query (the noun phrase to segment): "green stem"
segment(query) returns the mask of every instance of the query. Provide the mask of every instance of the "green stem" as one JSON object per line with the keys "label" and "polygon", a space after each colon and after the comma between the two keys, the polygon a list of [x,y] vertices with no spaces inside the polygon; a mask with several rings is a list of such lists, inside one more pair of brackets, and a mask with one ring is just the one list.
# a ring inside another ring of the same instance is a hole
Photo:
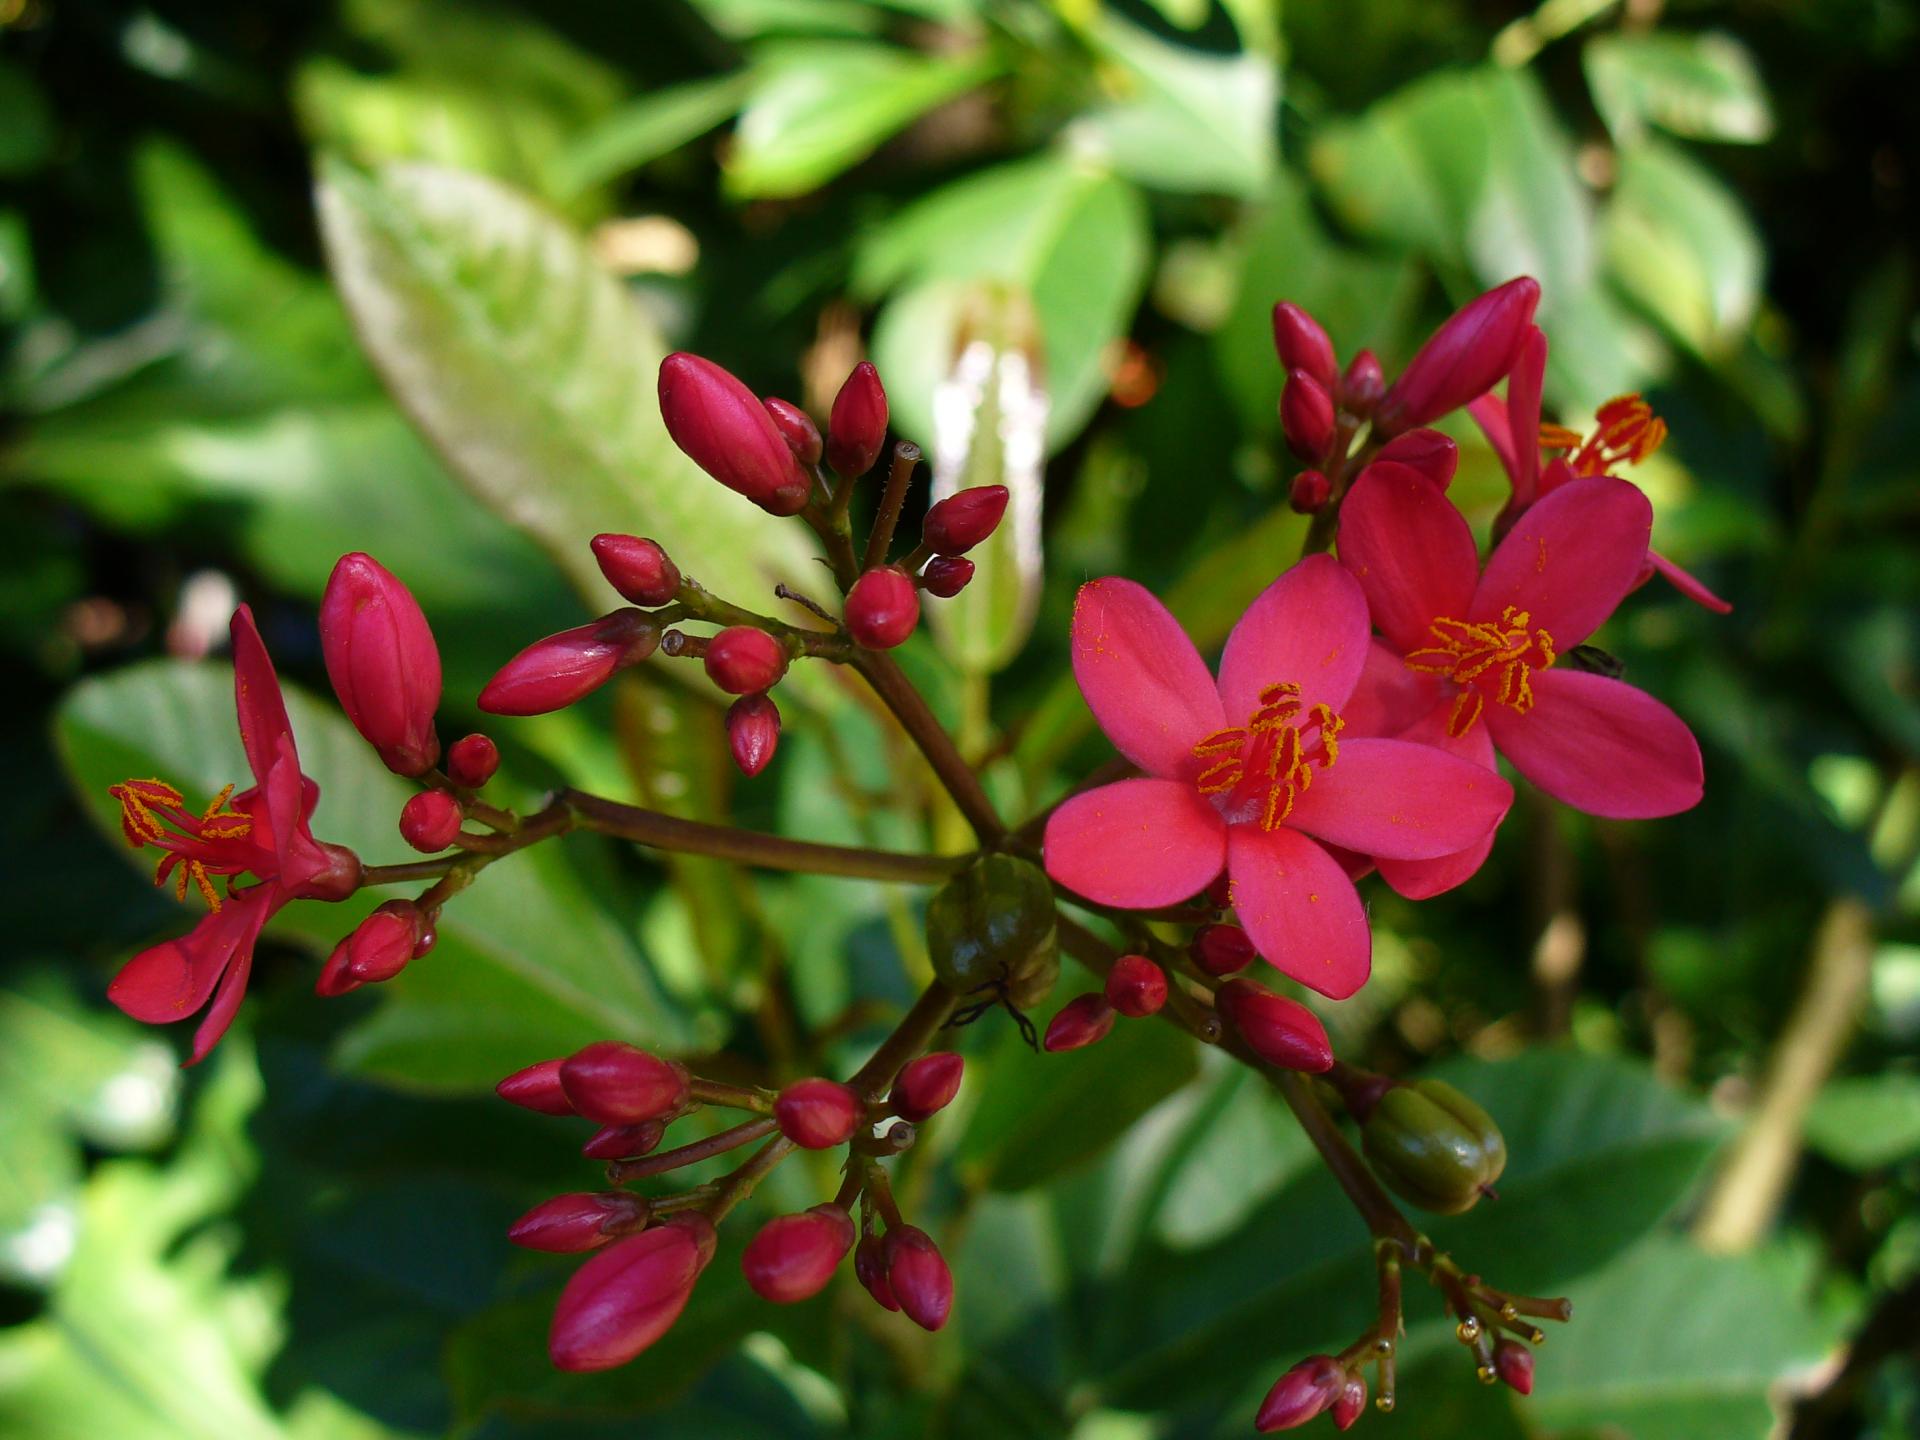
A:
{"label": "green stem", "polygon": [[913,473],[921,458],[921,449],[907,441],[900,441],[895,444],[890,470],[873,527],[870,532],[861,565],[863,571],[885,563]]}
{"label": "green stem", "polygon": [[1006,830],[979,779],[920,694],[889,657],[873,651],[856,650],[852,662],[912,739],[983,845],[996,846],[1006,837]]}
{"label": "green stem", "polygon": [[937,981],[929,984],[893,1031],[862,1067],[847,1083],[868,1102],[880,1099],[902,1067],[925,1051],[954,1010],[958,998],[943,984]]}
{"label": "green stem", "polygon": [[777,1129],[776,1122],[770,1117],[758,1117],[674,1149],[610,1164],[608,1168],[609,1180],[618,1183],[664,1173],[723,1154],[771,1134]]}

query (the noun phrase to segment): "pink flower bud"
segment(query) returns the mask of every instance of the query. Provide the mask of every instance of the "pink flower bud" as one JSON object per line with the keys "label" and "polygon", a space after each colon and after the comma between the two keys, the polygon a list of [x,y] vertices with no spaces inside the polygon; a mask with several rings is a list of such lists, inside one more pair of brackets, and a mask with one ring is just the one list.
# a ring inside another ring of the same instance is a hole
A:
{"label": "pink flower bud", "polygon": [[536,1063],[512,1074],[496,1084],[496,1094],[514,1104],[541,1114],[556,1116],[573,1115],[575,1111],[564,1090],[559,1076],[564,1060],[556,1058]]}
{"label": "pink flower bud", "polygon": [[657,647],[661,630],[639,609],[620,609],[587,624],[544,638],[526,647],[496,673],[479,695],[478,708],[490,714],[521,716],[549,713],[570,706],[606,683],[615,673],[647,658]]}
{"label": "pink flower bud", "polygon": [[1458,465],[1458,446],[1453,439],[1438,431],[1426,428],[1417,428],[1399,435],[1376,452],[1373,463],[1397,463],[1413,469],[1443,490],[1449,486]]}
{"label": "pink flower bud", "polygon": [[858,578],[847,595],[844,609],[847,628],[855,642],[868,649],[883,650],[894,648],[905,641],[917,626],[920,613],[919,594],[913,580],[901,568],[888,566],[869,570]]}
{"label": "pink flower bud", "polygon": [[688,1078],[684,1067],[616,1040],[592,1043],[566,1059],[560,1069],[560,1082],[575,1111],[602,1124],[634,1125],[672,1113],[681,1107],[687,1098]]}
{"label": "pink flower bud", "polygon": [[664,1121],[656,1119],[629,1125],[607,1125],[596,1131],[580,1148],[585,1158],[609,1160],[636,1158],[650,1153],[658,1147],[668,1128]]}
{"label": "pink flower bud", "polygon": [[816,425],[804,411],[786,400],[769,397],[764,401],[764,405],[775,426],[802,465],[811,467],[818,464],[822,456],[822,437]]}
{"label": "pink flower bud", "polygon": [[1102,993],[1090,992],[1068,1001],[1051,1019],[1043,1039],[1043,1049],[1055,1053],[1074,1050],[1091,1045],[1106,1037],[1114,1024],[1114,1010]]}
{"label": "pink flower bud", "polygon": [[1259,1058],[1274,1066],[1319,1074],[1331,1068],[1334,1057],[1326,1032],[1317,1017],[1306,1006],[1246,979],[1231,979],[1220,986],[1216,994],[1216,1005]]}
{"label": "pink flower bud", "polygon": [[1371,350],[1363,349],[1355,355],[1340,380],[1337,395],[1340,405],[1351,414],[1363,417],[1371,413],[1381,399],[1385,389],[1384,374],[1379,360]]}
{"label": "pink flower bud", "polygon": [[887,1278],[883,1243],[879,1237],[868,1235],[861,1240],[855,1250],[855,1277],[878,1304],[888,1311],[898,1312],[901,1307],[891,1288]]}
{"label": "pink flower bud", "polygon": [[1511,370],[1530,327],[1540,294],[1536,280],[1522,276],[1481,295],[1460,309],[1434,333],[1387,392],[1376,412],[1375,425],[1384,434],[1395,434],[1410,427],[1424,425],[1486,393]]}
{"label": "pink flower bud", "polygon": [[1290,447],[1297,456],[1310,464],[1318,464],[1330,454],[1335,438],[1335,409],[1329,390],[1304,370],[1290,371],[1280,401],[1280,416],[1283,432]]}
{"label": "pink flower bud", "polygon": [[411,796],[403,807],[399,821],[399,832],[408,845],[424,853],[437,853],[449,847],[459,833],[464,817],[459,801],[449,793],[439,790],[426,790]]}
{"label": "pink flower bud", "polygon": [[921,1122],[941,1110],[953,1100],[962,1082],[965,1061],[954,1052],[934,1052],[908,1063],[896,1076],[890,1095],[890,1104],[897,1115],[911,1122]]}
{"label": "pink flower bud", "polygon": [[921,572],[921,582],[926,591],[938,598],[951,598],[964,589],[974,576],[976,567],[971,559],[955,556],[934,556]]}
{"label": "pink flower bud", "polygon": [[324,998],[337,997],[359,988],[361,983],[352,976],[348,968],[351,957],[353,935],[351,933],[338,942],[324,963],[315,983],[315,995]]}
{"label": "pink flower bud", "polygon": [[960,556],[989,537],[999,525],[1007,507],[1010,491],[1003,485],[985,485],[961,490],[930,507],[923,523],[922,539],[937,556]]}
{"label": "pink flower bud", "polygon": [[654,1227],[621,1239],[586,1262],[568,1282],[557,1304],[549,1338],[549,1354],[557,1368],[569,1371],[596,1371],[627,1363],[665,1334],[679,1317],[700,1274],[711,1257],[717,1240],[711,1223],[698,1212],[678,1212]]}
{"label": "pink flower bud", "polygon": [[722,630],[709,640],[704,658],[706,673],[719,688],[731,694],[747,695],[767,691],[784,676],[789,662],[786,649],[766,631],[748,626],[733,626]]}
{"label": "pink flower bud", "polygon": [[415,948],[422,931],[423,914],[412,900],[398,899],[380,904],[348,937],[347,974],[357,985],[382,982],[397,976],[415,956]]}
{"label": "pink flower bud", "polygon": [[651,608],[664,605],[675,599],[683,578],[678,568],[662,547],[652,539],[616,533],[602,533],[593,538],[590,545],[603,576],[621,596],[635,606]]}
{"label": "pink flower bud", "polygon": [[888,401],[876,370],[870,362],[860,362],[844,382],[831,407],[825,452],[829,463],[838,474],[852,481],[871,469],[885,441],[889,417]]}
{"label": "pink flower bud", "polygon": [[1209,975],[1220,976],[1232,974],[1247,967],[1257,957],[1257,951],[1247,932],[1239,926],[1224,924],[1210,924],[1199,927],[1192,938],[1190,953],[1196,964]]}
{"label": "pink flower bud", "polygon": [[648,1213],[644,1200],[625,1191],[572,1193],[555,1196],[525,1213],[508,1229],[509,1242],[526,1248],[552,1253],[577,1253],[597,1248],[619,1235],[643,1227]]}
{"label": "pink flower bud", "polygon": [[1331,482],[1324,473],[1316,469],[1309,469],[1298,472],[1292,481],[1289,498],[1290,508],[1297,513],[1309,515],[1316,514],[1325,507],[1331,496]]}
{"label": "pink flower bud", "polygon": [[864,1109],[860,1098],[848,1087],[832,1080],[818,1077],[797,1081],[783,1089],[774,1101],[774,1117],[782,1133],[802,1148],[827,1149],[843,1144],[851,1138],[859,1124]]}
{"label": "pink flower bud", "polygon": [[741,381],[711,361],[682,352],[668,356],[661,365],[658,388],[662,416],[672,440],[709,475],[772,514],[793,515],[806,506],[811,482],[766,408]]}
{"label": "pink flower bud", "polygon": [[1534,1360],[1532,1352],[1518,1341],[1509,1338],[1500,1340],[1495,1346],[1493,1357],[1494,1367],[1499,1379],[1521,1395],[1530,1395],[1533,1386]]}
{"label": "pink flower bud", "polygon": [[855,1230],[852,1219],[843,1208],[828,1202],[803,1212],[780,1216],[767,1223],[748,1244],[742,1256],[742,1269],[749,1286],[761,1297],[775,1303],[792,1304],[811,1298],[825,1287],[854,1242]]}
{"label": "pink flower bud", "polygon": [[1337,362],[1334,348],[1325,331],[1306,310],[1290,302],[1282,302],[1274,306],[1272,321],[1275,346],[1283,368],[1289,371],[1302,370],[1330,392],[1336,384]]}
{"label": "pink flower bud", "polygon": [[927,1331],[939,1331],[948,1320],[954,1296],[950,1270],[931,1238],[913,1226],[902,1226],[888,1229],[883,1242],[882,1256],[886,1264],[886,1280],[903,1313]]}
{"label": "pink flower bud", "polygon": [[497,771],[500,757],[496,743],[485,734],[473,733],[463,737],[448,748],[446,756],[446,772],[454,784],[469,789],[476,789],[485,785]]}
{"label": "pink flower bud", "polygon": [[1332,1419],[1337,1429],[1343,1432],[1351,1428],[1364,1412],[1367,1398],[1367,1386],[1363,1377],[1357,1373],[1348,1376],[1330,1408]]}
{"label": "pink flower bud", "polygon": [[1143,955],[1131,954],[1118,957],[1108,974],[1104,991],[1107,1002],[1120,1014],[1136,1018],[1150,1016],[1161,1009],[1167,999],[1168,979],[1161,967]]}
{"label": "pink flower bud", "polygon": [[1284,1374],[1269,1391],[1256,1416],[1256,1429],[1262,1433],[1294,1428],[1312,1420],[1332,1404],[1344,1386],[1345,1374],[1331,1357],[1317,1354],[1301,1362]]}
{"label": "pink flower bud", "polygon": [[441,662],[435,641],[420,607],[403,584],[369,555],[357,552],[340,557],[329,578],[319,610],[318,623],[327,673],[338,700],[355,729],[376,749],[389,769],[406,776],[420,776],[438,761],[440,750],[432,721],[441,696]]}
{"label": "pink flower bud", "polygon": [[764,693],[739,698],[728,710],[725,721],[728,743],[734,761],[743,774],[750,778],[762,773],[775,754],[781,730],[781,716],[775,703]]}

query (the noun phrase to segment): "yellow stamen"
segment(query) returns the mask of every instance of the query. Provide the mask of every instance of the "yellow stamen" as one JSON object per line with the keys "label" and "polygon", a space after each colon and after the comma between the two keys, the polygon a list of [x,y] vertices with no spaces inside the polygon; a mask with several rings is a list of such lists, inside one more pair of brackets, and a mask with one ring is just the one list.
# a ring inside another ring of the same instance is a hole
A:
{"label": "yellow stamen", "polygon": [[1616,467],[1640,463],[1654,453],[1667,437],[1667,426],[1639,394],[1628,394],[1611,399],[1597,409],[1595,430],[1587,438],[1564,426],[1542,424],[1538,440],[1543,450],[1568,452],[1567,462],[1577,476],[1609,475]]}
{"label": "yellow stamen", "polygon": [[1553,639],[1545,630],[1534,627],[1529,612],[1508,606],[1498,622],[1471,622],[1448,617],[1437,619],[1429,627],[1436,644],[1406,654],[1405,661],[1410,669],[1451,679],[1462,688],[1448,719],[1448,733],[1457,738],[1469,732],[1483,710],[1486,687],[1476,683],[1489,678],[1494,700],[1524,715],[1534,706],[1531,672],[1551,666],[1557,657]]}

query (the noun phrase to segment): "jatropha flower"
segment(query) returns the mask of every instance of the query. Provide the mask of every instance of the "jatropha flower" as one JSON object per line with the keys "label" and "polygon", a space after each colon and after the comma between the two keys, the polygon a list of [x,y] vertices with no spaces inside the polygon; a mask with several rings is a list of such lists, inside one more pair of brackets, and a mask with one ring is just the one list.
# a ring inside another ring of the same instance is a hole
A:
{"label": "jatropha flower", "polygon": [[1285,572],[1253,602],[1226,642],[1217,683],[1177,621],[1148,591],[1131,581],[1108,577],[1081,587],[1071,627],[1075,676],[1104,733],[1147,777],[1122,780],[1070,798],[1051,815],[1045,835],[1046,870],[1058,883],[1098,903],[1143,910],[1183,901],[1205,890],[1227,866],[1233,907],[1264,958],[1285,973],[1335,999],[1353,994],[1370,973],[1370,934],[1359,894],[1327,844],[1366,855],[1411,859],[1444,856],[1481,842],[1506,814],[1512,789],[1494,772],[1429,746],[1393,739],[1343,737],[1343,710],[1370,649],[1367,607],[1360,586],[1330,557],[1314,555]]}
{"label": "jatropha flower", "polygon": [[[205,899],[210,911],[188,935],[151,947],[128,962],[108,988],[109,999],[133,1018],[149,1023],[175,1022],[213,1002],[195,1033],[189,1065],[203,1059],[226,1031],[244,995],[256,942],[267,921],[289,901],[306,898],[338,901],[357,889],[361,866],[351,850],[317,841],[308,826],[320,789],[302,773],[279,683],[248,607],[241,606],[231,624],[238,724],[255,785],[237,795],[229,785],[201,812],[189,810],[179,789],[157,779],[131,780],[109,788],[121,806],[122,831],[135,849],[150,845],[162,850],[155,883],[171,880],[182,899],[192,887]],[[213,878],[253,874],[256,883],[220,891]]]}

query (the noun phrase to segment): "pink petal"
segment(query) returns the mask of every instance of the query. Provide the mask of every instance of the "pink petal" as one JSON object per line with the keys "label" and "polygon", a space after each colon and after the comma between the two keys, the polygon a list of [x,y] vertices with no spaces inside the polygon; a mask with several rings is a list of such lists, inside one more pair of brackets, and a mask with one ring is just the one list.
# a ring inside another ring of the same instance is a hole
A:
{"label": "pink petal", "polygon": [[1347,736],[1394,738],[1438,709],[1443,717],[1450,709],[1452,701],[1437,676],[1409,668],[1399,652],[1377,639],[1371,643],[1360,679],[1341,714]]}
{"label": "pink petal", "polygon": [[1402,465],[1376,462],[1357,479],[1342,508],[1338,536],[1340,559],[1359,582],[1374,624],[1391,645],[1404,653],[1431,644],[1430,625],[1438,617],[1464,618],[1472,602],[1479,573],[1478,553],[1468,523],[1444,493],[1418,472]]}
{"label": "pink petal", "polygon": [[1225,852],[1225,826],[1217,811],[1187,782],[1131,778],[1073,796],[1054,811],[1045,829],[1044,856],[1047,873],[1064,887],[1095,902],[1127,908],[1150,908],[1177,903],[1202,892],[1220,872]]}
{"label": "pink petal", "polygon": [[1648,557],[1654,568],[1685,597],[1716,613],[1723,614],[1732,613],[1732,605],[1712,591],[1687,571],[1658,552],[1649,550]]}
{"label": "pink petal", "polygon": [[272,886],[260,885],[247,888],[228,898],[219,911],[206,914],[188,934],[147,949],[128,961],[108,987],[108,998],[126,1014],[145,1023],[168,1023],[182,1019],[204,1006],[240,947],[251,944],[264,922]]}
{"label": "pink petal", "polygon": [[291,729],[277,676],[248,606],[243,604],[233,613],[230,629],[235,675],[235,699],[241,739],[256,781],[263,785],[278,754],[279,737],[291,737]]}
{"label": "pink petal", "polygon": [[1466,405],[1467,413],[1476,422],[1517,492],[1519,464],[1514,448],[1513,435],[1506,401],[1488,392]]}
{"label": "pink petal", "polygon": [[1512,802],[1512,787],[1494,771],[1427,745],[1401,740],[1358,738],[1341,743],[1336,764],[1314,774],[1310,786],[1298,796],[1286,823],[1333,844],[1378,858],[1433,859],[1478,844],[1498,825]]}
{"label": "pink petal", "polygon": [[1076,597],[1072,625],[1072,660],[1076,680],[1103,731],[1125,757],[1153,774],[1188,777],[1198,769],[1190,750],[1198,741],[1226,726],[1209,670],[1179,623],[1149,591],[1132,581],[1111,577],[1084,584]]}
{"label": "pink petal", "polygon": [[280,906],[280,893],[262,885],[261,890],[270,892],[267,900],[251,908],[251,925],[237,949],[232,963],[224,971],[212,1004],[194,1032],[191,1052],[185,1064],[192,1065],[201,1062],[228,1030],[244,996],[249,979],[255,946],[264,924]]}
{"label": "pink petal", "polygon": [[1644,495],[1630,483],[1607,477],[1576,479],[1557,488],[1523,513],[1494,551],[1474,597],[1469,620],[1498,620],[1508,606],[1528,614],[1530,627],[1546,630],[1561,654],[1586,640],[1610,614],[1633,586],[1645,562],[1652,510]]}
{"label": "pink petal", "polygon": [[1514,463],[1508,470],[1512,479],[1514,503],[1522,508],[1532,504],[1537,497],[1539,474],[1539,439],[1542,391],[1547,358],[1547,340],[1541,328],[1532,326],[1523,342],[1507,383],[1507,411]]}
{"label": "pink petal", "polygon": [[[1497,826],[1480,842],[1456,853],[1429,860],[1384,859],[1379,862],[1379,872],[1388,885],[1404,897],[1413,900],[1427,899],[1456,887],[1475,875],[1490,853],[1497,833]],[[1490,771],[1495,768],[1495,751],[1487,725],[1475,724],[1459,737],[1448,734],[1446,707],[1436,708],[1401,738],[1429,744]]]}
{"label": "pink petal", "polygon": [[1495,744],[1520,772],[1547,794],[1587,813],[1610,818],[1654,818],[1684,811],[1700,801],[1703,787],[1702,759],[1696,740],[1684,722],[1668,707],[1636,688],[1611,678],[1556,667],[1532,676],[1534,707],[1524,715],[1502,706],[1487,706],[1485,716]]}
{"label": "pink petal", "polygon": [[313,807],[308,798],[308,787],[314,784],[301,775],[291,735],[279,737],[278,757],[269,770],[261,792],[264,812],[274,845],[274,873],[283,887],[296,891],[329,868],[332,862],[313,837],[307,821]]}
{"label": "pink petal", "polygon": [[1260,693],[1280,681],[1300,684],[1303,706],[1325,703],[1338,710],[1350,696],[1365,661],[1368,642],[1367,603],[1360,586],[1331,556],[1308,556],[1278,577],[1246,610],[1229,637],[1221,660],[1219,693],[1226,715],[1241,724],[1261,706]]}
{"label": "pink petal", "polygon": [[1363,986],[1370,972],[1370,933],[1359,895],[1339,863],[1315,841],[1285,826],[1268,832],[1251,825],[1233,825],[1228,830],[1227,849],[1235,914],[1267,961],[1297,981],[1335,999],[1346,998]]}

